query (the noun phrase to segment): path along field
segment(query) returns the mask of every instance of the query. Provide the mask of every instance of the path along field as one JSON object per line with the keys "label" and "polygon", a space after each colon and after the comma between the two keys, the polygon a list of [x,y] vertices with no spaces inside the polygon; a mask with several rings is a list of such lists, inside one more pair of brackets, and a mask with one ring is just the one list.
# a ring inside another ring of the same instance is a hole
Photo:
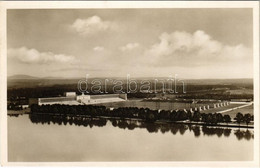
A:
{"label": "path along field", "polygon": [[242,113],[243,115],[248,113],[252,115],[254,114],[253,104],[230,104],[230,105],[223,107],[216,108],[212,109],[214,108],[207,110],[201,112],[204,113],[222,113],[223,115],[227,114],[230,115],[231,118],[234,118],[238,112]]}
{"label": "path along field", "polygon": [[[192,107],[198,107],[208,105],[206,104],[197,104],[177,103],[161,102],[157,103],[155,102],[151,102],[135,101],[129,100],[125,102],[111,103],[101,104],[104,105],[107,107],[111,107],[115,108],[122,107],[128,107],[149,108],[153,110],[159,109],[164,110],[180,109],[184,109],[184,108],[188,110],[189,109]],[[213,108],[209,108],[211,109],[201,111],[201,113],[216,113],[229,114],[232,119],[235,118],[236,114],[240,111],[243,115],[248,113],[252,115],[254,114],[253,105],[253,103],[251,102],[242,102],[240,103],[230,103],[229,105],[221,107]]]}

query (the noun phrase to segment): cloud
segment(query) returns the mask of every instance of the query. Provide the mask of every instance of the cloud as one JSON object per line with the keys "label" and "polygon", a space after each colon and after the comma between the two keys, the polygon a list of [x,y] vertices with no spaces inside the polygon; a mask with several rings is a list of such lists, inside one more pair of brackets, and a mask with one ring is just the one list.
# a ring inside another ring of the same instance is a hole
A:
{"label": "cloud", "polygon": [[86,19],[79,19],[81,18],[76,19],[72,25],[71,24],[71,28],[80,34],[84,35],[93,34],[102,31],[110,30],[114,30],[116,28],[116,24],[114,22],[108,21],[104,21],[98,16],[93,16]]}
{"label": "cloud", "polygon": [[123,51],[127,51],[132,50],[140,46],[140,44],[138,43],[129,43],[124,46],[120,47],[120,50]]}
{"label": "cloud", "polygon": [[159,42],[153,45],[145,51],[142,61],[152,65],[153,66],[189,66],[214,65],[219,64],[226,65],[231,63],[235,64],[244,63],[252,64],[252,50],[248,48],[241,44],[233,46],[222,44],[221,42],[214,40],[207,34],[203,31],[199,30],[192,34],[190,33],[177,31],[172,33],[165,33],[161,34],[159,38]]}
{"label": "cloud", "polygon": [[97,46],[92,49],[95,51],[103,51],[104,49],[105,48],[101,46]]}
{"label": "cloud", "polygon": [[73,63],[77,62],[74,56],[72,56],[61,54],[55,54],[51,52],[39,52],[38,50],[34,49],[29,49],[25,47],[20,47],[22,48],[12,48],[8,49],[8,57],[16,60],[23,63],[32,64],[30,63],[39,64],[58,63]]}

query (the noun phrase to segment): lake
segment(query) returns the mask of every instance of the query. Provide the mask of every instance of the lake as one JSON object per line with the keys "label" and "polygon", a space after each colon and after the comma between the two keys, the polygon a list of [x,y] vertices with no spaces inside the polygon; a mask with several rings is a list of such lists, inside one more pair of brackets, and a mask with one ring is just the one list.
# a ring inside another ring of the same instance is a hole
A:
{"label": "lake", "polygon": [[194,126],[180,124],[148,123],[131,120],[110,120],[106,119],[74,118],[55,117],[36,115],[20,115],[17,117],[12,117],[8,116],[8,162],[64,162],[68,161],[72,162],[89,161],[249,161],[253,160],[253,151],[254,133],[253,129],[222,128]]}

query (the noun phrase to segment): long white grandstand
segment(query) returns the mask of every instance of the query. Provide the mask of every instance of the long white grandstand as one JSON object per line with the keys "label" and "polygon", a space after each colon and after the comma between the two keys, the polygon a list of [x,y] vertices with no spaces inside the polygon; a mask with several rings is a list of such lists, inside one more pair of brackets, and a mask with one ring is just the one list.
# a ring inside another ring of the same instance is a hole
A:
{"label": "long white grandstand", "polygon": [[64,97],[56,97],[44,98],[30,99],[29,102],[30,106],[31,104],[46,105],[60,104],[73,105],[87,105],[105,103],[118,102],[127,100],[127,94],[112,94],[94,95],[83,95],[85,94],[80,95],[76,95],[76,93],[74,92],[66,92]]}

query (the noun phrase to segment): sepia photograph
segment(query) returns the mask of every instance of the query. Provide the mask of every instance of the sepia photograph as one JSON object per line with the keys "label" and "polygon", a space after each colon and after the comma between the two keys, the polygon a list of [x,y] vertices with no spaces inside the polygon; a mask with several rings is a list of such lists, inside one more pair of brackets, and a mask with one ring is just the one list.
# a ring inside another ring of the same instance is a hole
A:
{"label": "sepia photograph", "polygon": [[208,167],[219,164],[232,166],[236,164],[240,166],[259,166],[259,2],[227,2],[210,2],[189,3],[171,2],[100,2],[79,2],[71,6],[70,2],[65,3],[37,2],[7,2],[0,5],[4,25],[1,30],[1,163],[14,165],[36,163],[75,163],[110,163],[103,166],[119,163],[126,165],[134,163],[139,167],[143,162],[150,166],[154,163],[171,166],[180,163],[187,166],[197,163]]}

